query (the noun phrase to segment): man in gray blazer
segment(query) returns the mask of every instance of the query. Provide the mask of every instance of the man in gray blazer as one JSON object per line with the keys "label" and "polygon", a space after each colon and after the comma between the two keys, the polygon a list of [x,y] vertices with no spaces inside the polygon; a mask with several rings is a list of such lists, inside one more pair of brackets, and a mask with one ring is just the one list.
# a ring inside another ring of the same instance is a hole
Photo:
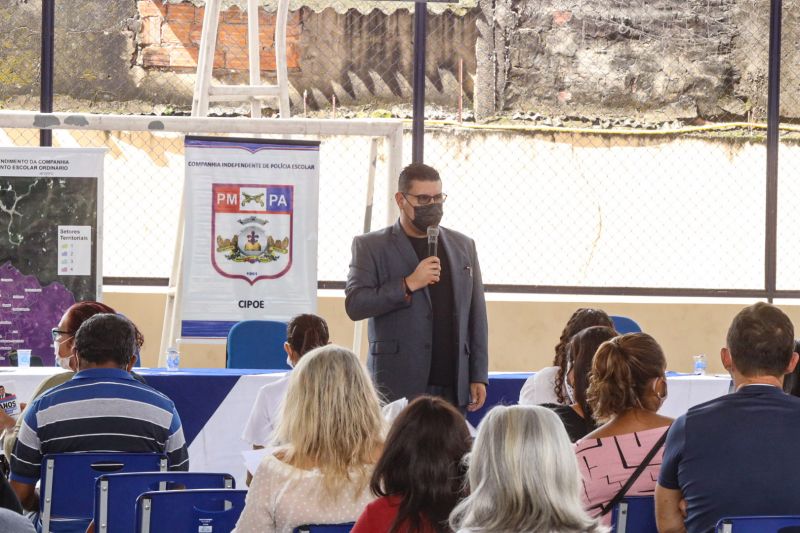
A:
{"label": "man in gray blazer", "polygon": [[411,164],[401,172],[395,197],[400,213],[399,220],[392,226],[354,238],[352,246],[352,258],[345,291],[346,312],[352,320],[368,319],[369,356],[368,365],[378,389],[391,401],[403,397],[411,398],[426,393],[442,396],[455,405],[473,411],[481,408],[485,400],[488,381],[488,330],[483,285],[474,241],[460,233],[439,226],[438,256],[428,257],[427,228],[440,225],[445,197],[438,171],[424,164]]}

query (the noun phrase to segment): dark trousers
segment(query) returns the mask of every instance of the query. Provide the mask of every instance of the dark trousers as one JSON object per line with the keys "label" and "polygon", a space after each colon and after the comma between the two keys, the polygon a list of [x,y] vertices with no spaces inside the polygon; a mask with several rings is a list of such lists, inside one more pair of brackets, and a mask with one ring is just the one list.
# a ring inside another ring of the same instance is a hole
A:
{"label": "dark trousers", "polygon": [[433,385],[429,384],[426,390],[426,394],[439,397],[449,402],[466,417],[466,406],[462,406],[458,405],[457,397],[454,386],[447,386]]}

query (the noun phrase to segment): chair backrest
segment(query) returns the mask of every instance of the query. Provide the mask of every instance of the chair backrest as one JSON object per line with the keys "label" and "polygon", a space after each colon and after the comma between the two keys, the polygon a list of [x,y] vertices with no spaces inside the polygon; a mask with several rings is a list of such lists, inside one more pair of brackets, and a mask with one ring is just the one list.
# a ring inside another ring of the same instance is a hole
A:
{"label": "chair backrest", "polygon": [[629,317],[613,315],[611,317],[614,327],[617,332],[621,334],[634,333],[638,333],[642,332],[642,330],[638,323]]}
{"label": "chair backrest", "polygon": [[136,500],[143,493],[153,491],[199,489],[235,489],[235,480],[230,474],[191,472],[146,472],[140,473],[105,474],[98,477],[95,488],[94,511],[95,533],[134,533],[136,518]]}
{"label": "chair backrest", "polygon": [[165,455],[154,453],[66,453],[44,455],[41,466],[40,509],[41,532],[45,533],[61,531],[78,531],[82,523],[84,532],[93,515],[93,494],[97,476],[110,473],[153,471],[167,470],[167,459]]}
{"label": "chair backrest", "polygon": [[295,528],[293,533],[350,533],[355,524],[356,523],[344,523],[340,524],[312,524],[300,526]]}
{"label": "chair backrest", "polygon": [[654,498],[651,496],[630,496],[624,498],[612,511],[612,531],[615,533],[657,533]]}
{"label": "chair backrest", "polygon": [[136,505],[136,533],[229,533],[234,528],[245,505],[246,490],[226,489],[196,489],[194,490],[146,492],[138,497]]}
{"label": "chair backrest", "polygon": [[785,527],[785,533],[800,531],[800,516],[796,515],[786,516],[753,516],[731,517],[722,518],[716,525],[715,533],[763,533],[767,532],[774,533],[784,532]]}
{"label": "chair backrest", "polygon": [[228,332],[226,351],[227,355],[226,368],[263,369],[272,369],[289,370],[290,366],[286,362],[286,354],[282,346],[287,339],[287,323],[275,321],[249,320],[236,323]]}

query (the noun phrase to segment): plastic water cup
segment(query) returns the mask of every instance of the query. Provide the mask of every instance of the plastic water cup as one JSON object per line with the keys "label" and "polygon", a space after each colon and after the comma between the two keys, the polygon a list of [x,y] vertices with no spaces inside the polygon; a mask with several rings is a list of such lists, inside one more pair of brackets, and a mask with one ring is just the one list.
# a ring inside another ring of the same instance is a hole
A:
{"label": "plastic water cup", "polygon": [[700,354],[693,356],[694,362],[694,369],[693,374],[702,376],[706,375],[707,365],[707,360],[705,354]]}
{"label": "plastic water cup", "polygon": [[180,355],[177,349],[173,347],[168,349],[166,356],[166,366],[167,370],[171,371],[175,371],[179,369],[180,361]]}
{"label": "plastic water cup", "polygon": [[30,367],[31,363],[31,349],[18,349],[17,352],[18,363],[18,367]]}

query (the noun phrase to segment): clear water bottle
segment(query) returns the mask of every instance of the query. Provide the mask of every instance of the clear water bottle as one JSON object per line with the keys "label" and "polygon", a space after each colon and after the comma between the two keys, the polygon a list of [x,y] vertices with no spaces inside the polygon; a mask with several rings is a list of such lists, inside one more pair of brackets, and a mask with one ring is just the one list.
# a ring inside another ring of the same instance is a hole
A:
{"label": "clear water bottle", "polygon": [[694,361],[694,374],[697,375],[701,375],[701,376],[706,374],[707,365],[706,354],[700,354],[693,357]]}
{"label": "clear water bottle", "polygon": [[17,352],[18,363],[18,367],[31,367],[31,356],[32,350],[28,349],[18,349]]}
{"label": "clear water bottle", "polygon": [[171,347],[167,349],[166,358],[166,366],[167,370],[174,371],[179,369],[180,357],[179,351],[175,347]]}

